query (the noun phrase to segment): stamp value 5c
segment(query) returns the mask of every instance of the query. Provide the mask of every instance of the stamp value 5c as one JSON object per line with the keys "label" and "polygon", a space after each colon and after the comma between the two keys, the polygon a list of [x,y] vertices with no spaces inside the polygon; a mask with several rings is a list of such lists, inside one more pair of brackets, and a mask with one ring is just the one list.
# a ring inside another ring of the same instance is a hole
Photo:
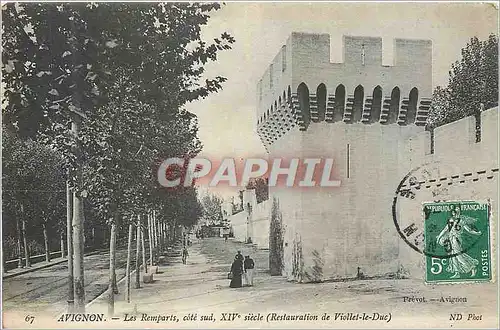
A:
{"label": "stamp value 5c", "polygon": [[425,248],[426,252],[426,282],[430,283],[443,282],[463,282],[488,281],[492,279],[491,266],[491,253],[489,231],[489,205],[486,203],[470,201],[458,201],[454,202],[423,203]]}

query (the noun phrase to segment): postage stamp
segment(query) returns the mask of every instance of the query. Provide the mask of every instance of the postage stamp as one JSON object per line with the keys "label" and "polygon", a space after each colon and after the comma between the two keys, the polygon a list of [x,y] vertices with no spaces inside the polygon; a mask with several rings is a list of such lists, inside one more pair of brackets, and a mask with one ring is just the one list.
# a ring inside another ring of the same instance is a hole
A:
{"label": "postage stamp", "polygon": [[491,253],[489,231],[489,204],[475,201],[457,201],[451,202],[423,203],[423,211],[425,219],[424,228],[426,263],[426,283],[443,282],[486,281],[491,280]]}

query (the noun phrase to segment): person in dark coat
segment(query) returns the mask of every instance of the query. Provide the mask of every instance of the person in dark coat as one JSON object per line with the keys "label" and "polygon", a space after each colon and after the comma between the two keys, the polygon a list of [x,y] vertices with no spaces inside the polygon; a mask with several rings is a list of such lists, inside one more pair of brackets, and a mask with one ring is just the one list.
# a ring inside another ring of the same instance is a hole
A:
{"label": "person in dark coat", "polygon": [[230,284],[230,288],[238,288],[242,287],[243,264],[243,261],[238,258],[235,258],[234,262],[232,264],[231,268],[232,278]]}
{"label": "person in dark coat", "polygon": [[241,260],[243,263],[244,259],[244,258],[242,254],[241,255],[241,251],[237,251],[237,254],[235,255],[235,259]]}

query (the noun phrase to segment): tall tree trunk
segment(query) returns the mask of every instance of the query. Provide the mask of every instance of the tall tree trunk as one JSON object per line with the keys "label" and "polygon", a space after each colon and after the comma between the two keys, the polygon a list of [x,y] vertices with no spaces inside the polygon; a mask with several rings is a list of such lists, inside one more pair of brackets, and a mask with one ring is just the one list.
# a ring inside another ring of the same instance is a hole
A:
{"label": "tall tree trunk", "polygon": [[68,304],[68,313],[73,313],[74,309],[74,290],[73,267],[73,235],[72,228],[73,206],[73,194],[69,183],[68,181],[66,185],[67,211],[66,217],[67,223],[66,227],[67,235],[67,251],[68,259],[67,257],[68,267],[68,296],[67,300]]}
{"label": "tall tree trunk", "polygon": [[158,227],[156,213],[153,209],[152,213],[152,217],[153,225],[155,250],[156,254],[158,253],[159,249],[158,245],[159,241]]}
{"label": "tall tree trunk", "polygon": [[46,222],[43,222],[42,226],[43,228],[44,243],[45,255],[45,260],[46,262],[50,262],[50,253],[48,235],[47,233]]}
{"label": "tall tree trunk", "polygon": [[60,234],[60,242],[61,254],[61,258],[64,258],[65,256],[65,250],[64,239],[64,235],[62,231]]}
{"label": "tall tree trunk", "polygon": [[158,220],[159,238],[159,252],[160,254],[163,253],[164,249],[164,245],[163,230],[163,222],[161,222]]}
{"label": "tall tree trunk", "polygon": [[175,220],[170,226],[170,234],[171,244],[175,244],[176,243],[175,226]]}
{"label": "tall tree trunk", "polygon": [[157,231],[158,249],[158,254],[159,256],[162,251],[162,229],[161,224],[159,218],[157,218],[156,223]]}
{"label": "tall tree trunk", "polygon": [[135,269],[135,287],[136,289],[140,288],[140,254],[141,230],[140,226],[141,226],[140,222],[140,218],[138,215],[137,219],[136,232],[136,248]]}
{"label": "tall tree trunk", "polygon": [[165,222],[161,225],[163,225],[163,245],[164,245],[163,249],[165,250],[167,246],[168,242],[167,241],[167,226]]}
{"label": "tall tree trunk", "polygon": [[167,241],[167,246],[169,246],[171,244],[170,239],[170,225],[166,223],[165,226],[165,238]]}
{"label": "tall tree trunk", "polygon": [[108,316],[110,317],[114,316],[114,305],[115,283],[115,269],[116,247],[116,236],[117,226],[116,222],[117,218],[115,215],[114,220],[111,226],[110,247],[110,263],[109,274],[108,297]]}
{"label": "tall tree trunk", "polygon": [[166,222],[163,223],[163,228],[164,244],[164,251],[168,246],[168,228],[166,224]]}
{"label": "tall tree trunk", "polygon": [[[73,233],[74,265],[73,269],[74,291],[75,300],[74,305],[76,313],[85,313],[85,300],[84,277],[84,226],[84,212],[83,197],[79,191],[73,191],[73,218],[72,222],[73,228]],[[81,118],[75,115],[72,119],[72,132],[74,136],[78,137],[81,124]],[[80,151],[78,147],[76,153],[79,164],[77,170],[77,181],[78,187],[82,188],[82,168],[80,162]]]}
{"label": "tall tree trunk", "polygon": [[22,220],[23,244],[24,246],[25,264],[25,267],[31,267],[30,254],[30,253],[27,242],[26,229],[26,222],[24,218]]}
{"label": "tall tree trunk", "polygon": [[152,235],[151,216],[149,212],[148,213],[147,217],[148,223],[148,235],[149,243],[150,261],[150,266],[153,266],[153,242]]}
{"label": "tall tree trunk", "polygon": [[158,256],[161,251],[162,247],[161,238],[161,227],[159,218],[158,218],[155,213],[156,224],[157,238],[157,242]]}
{"label": "tall tree trunk", "polygon": [[133,230],[133,225],[131,222],[129,225],[128,239],[127,254],[126,275],[126,301],[130,303],[131,276],[130,277],[131,259],[132,242]]}
{"label": "tall tree trunk", "polygon": [[19,217],[16,217],[16,221],[17,237],[17,244],[18,258],[19,256],[18,263],[18,268],[22,268],[22,252],[21,239],[21,230],[19,221]]}
{"label": "tall tree trunk", "polygon": [[22,223],[22,232],[24,249],[25,259],[25,265],[27,268],[32,266],[31,265],[30,258],[30,254],[28,248],[26,232],[26,224],[24,211],[24,207],[25,206],[21,205]]}
{"label": "tall tree trunk", "polygon": [[150,216],[151,232],[153,247],[153,254],[155,253],[157,246],[155,231],[155,226],[154,211],[150,211]]}
{"label": "tall tree trunk", "polygon": [[141,220],[141,236],[142,254],[142,262],[145,274],[146,272],[147,274],[147,268],[145,243],[145,229],[143,225],[143,223]]}
{"label": "tall tree trunk", "polygon": [[172,245],[171,228],[171,224],[166,224],[166,234],[167,242],[167,246],[171,246]]}

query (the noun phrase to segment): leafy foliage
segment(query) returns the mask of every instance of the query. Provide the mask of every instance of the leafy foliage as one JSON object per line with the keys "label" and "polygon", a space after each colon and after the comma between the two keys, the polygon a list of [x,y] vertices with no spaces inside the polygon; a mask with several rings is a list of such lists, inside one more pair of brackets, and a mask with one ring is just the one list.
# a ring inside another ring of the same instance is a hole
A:
{"label": "leafy foliage", "polygon": [[[217,60],[218,53],[231,48],[234,38],[225,32],[209,42],[201,38],[201,27],[207,23],[211,12],[220,9],[219,3],[24,3],[20,4],[8,3],[3,8],[2,72],[5,91],[3,119],[8,128],[22,138],[35,138],[60,154],[74,189],[88,196],[86,206],[91,208],[91,215],[109,223],[118,216],[134,220],[133,214],[142,213],[149,209],[161,210],[164,221],[189,225],[196,221],[202,212],[193,187],[177,191],[168,191],[158,185],[155,169],[165,157],[194,157],[201,149],[202,145],[197,136],[198,126],[196,117],[183,109],[185,105],[220,90],[226,78],[218,76],[203,81],[206,63]],[[75,137],[69,129],[72,122],[81,122],[81,131]],[[83,182],[77,183],[77,170],[81,165],[83,169]]]}
{"label": "leafy foliage", "polygon": [[[269,267],[271,276],[282,275],[282,271],[284,266],[284,240],[285,230],[283,225],[283,221],[278,199],[274,196],[272,203],[269,237]],[[301,246],[297,254],[297,242],[295,239],[294,241],[293,266],[294,264],[293,272],[294,276],[298,270],[295,266],[295,264],[302,261],[302,251]]]}
{"label": "leafy foliage", "polygon": [[2,147],[2,174],[3,194],[2,198],[3,212],[3,225],[4,237],[16,237],[17,229],[15,219],[24,219],[27,223],[27,235],[29,239],[38,239],[38,243],[42,244],[41,237],[33,234],[41,231],[42,223],[47,223],[49,237],[53,238],[52,243],[56,244],[60,233],[65,231],[65,206],[66,186],[64,176],[64,160],[59,153],[41,144],[31,140],[23,141],[7,130],[3,129],[2,136],[3,140]]}
{"label": "leafy foliage", "polygon": [[204,217],[208,220],[210,224],[218,224],[222,221],[223,217],[222,210],[223,199],[215,194],[208,194],[203,196],[202,200],[203,212]]}
{"label": "leafy foliage", "polygon": [[498,36],[490,35],[487,40],[481,41],[476,37],[470,39],[469,43],[462,50],[462,58],[453,64],[449,73],[449,85],[445,88],[438,86],[433,93],[433,99],[427,123],[429,129],[472,115],[477,115],[482,103],[485,109],[487,109],[498,105]]}
{"label": "leafy foliage", "polygon": [[269,199],[269,190],[268,183],[269,179],[267,178],[263,178],[259,178],[251,179],[249,183],[247,184],[246,189],[255,189],[257,203],[260,203],[264,201]]}

